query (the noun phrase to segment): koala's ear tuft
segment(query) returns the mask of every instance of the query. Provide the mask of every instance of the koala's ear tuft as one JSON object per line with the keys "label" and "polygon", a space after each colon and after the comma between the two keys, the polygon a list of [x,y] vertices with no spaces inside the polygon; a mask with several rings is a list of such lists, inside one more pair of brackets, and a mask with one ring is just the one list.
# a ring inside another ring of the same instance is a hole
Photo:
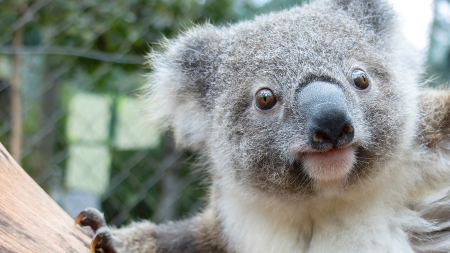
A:
{"label": "koala's ear tuft", "polygon": [[363,26],[377,34],[381,36],[391,33],[396,26],[396,16],[395,12],[392,7],[387,1],[383,0],[334,0],[340,8],[344,9],[348,14],[350,18],[354,19]]}
{"label": "koala's ear tuft", "polygon": [[163,41],[164,48],[162,52],[153,52],[149,55],[150,65],[152,69],[147,87],[149,91],[146,99],[149,105],[150,115],[157,119],[164,119],[165,125],[172,127],[178,145],[200,151],[204,145],[209,132],[210,122],[209,114],[214,104],[214,93],[213,88],[216,82],[218,69],[220,64],[220,55],[222,54],[220,29],[208,24],[190,29],[175,39]]}

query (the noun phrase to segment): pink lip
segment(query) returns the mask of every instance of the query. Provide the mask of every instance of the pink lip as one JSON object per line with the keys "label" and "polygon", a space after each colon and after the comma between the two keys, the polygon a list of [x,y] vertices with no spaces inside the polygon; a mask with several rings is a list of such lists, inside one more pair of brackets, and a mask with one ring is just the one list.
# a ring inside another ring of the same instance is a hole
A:
{"label": "pink lip", "polygon": [[355,160],[355,148],[352,146],[348,146],[344,148],[333,148],[329,150],[321,152],[315,152],[307,153],[304,158],[303,162],[310,176],[318,180],[327,181],[342,179],[350,170]]}

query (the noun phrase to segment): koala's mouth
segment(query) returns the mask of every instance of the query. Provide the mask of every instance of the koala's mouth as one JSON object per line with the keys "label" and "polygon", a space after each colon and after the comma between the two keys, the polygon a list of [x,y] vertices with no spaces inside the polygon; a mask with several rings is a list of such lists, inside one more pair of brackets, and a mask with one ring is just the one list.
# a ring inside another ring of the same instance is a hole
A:
{"label": "koala's mouth", "polygon": [[356,148],[353,146],[347,146],[343,148],[339,148],[335,147],[321,152],[311,152],[306,154],[303,158],[303,163],[310,177],[316,180],[321,181],[331,181],[340,180],[346,177],[352,168],[356,160],[355,155]]}

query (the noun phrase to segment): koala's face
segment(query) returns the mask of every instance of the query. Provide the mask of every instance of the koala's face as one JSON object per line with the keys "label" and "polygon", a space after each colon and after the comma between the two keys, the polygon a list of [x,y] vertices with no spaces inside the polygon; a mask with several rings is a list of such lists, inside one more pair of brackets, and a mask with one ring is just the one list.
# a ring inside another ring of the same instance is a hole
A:
{"label": "koala's face", "polygon": [[408,100],[405,90],[414,89],[403,77],[387,48],[383,52],[384,40],[380,20],[372,20],[372,24],[362,24],[349,17],[350,5],[342,7],[334,4],[320,3],[275,14],[260,17],[255,20],[217,31],[212,35],[192,43],[185,37],[185,43],[190,43],[181,55],[183,77],[176,80],[187,84],[173,92],[186,95],[177,101],[187,110],[203,108],[194,115],[182,112],[174,118],[175,124],[180,117],[178,129],[182,129],[190,119],[198,124],[199,138],[188,122],[189,130],[175,132],[179,138],[195,143],[195,137],[211,159],[213,165],[212,173],[232,180],[244,186],[271,194],[315,194],[317,183],[338,182],[344,187],[363,183],[376,175],[406,141],[412,130],[409,109],[412,102]]}

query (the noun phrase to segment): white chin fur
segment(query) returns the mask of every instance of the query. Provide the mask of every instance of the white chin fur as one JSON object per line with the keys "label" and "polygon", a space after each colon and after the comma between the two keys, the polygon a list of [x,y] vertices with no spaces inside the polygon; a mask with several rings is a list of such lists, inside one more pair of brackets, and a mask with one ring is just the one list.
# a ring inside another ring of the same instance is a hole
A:
{"label": "white chin fur", "polygon": [[303,160],[306,169],[310,177],[318,181],[326,182],[340,180],[344,179],[351,169],[355,161],[355,147],[350,146],[343,148],[335,149],[323,152],[315,152],[307,154]]}

